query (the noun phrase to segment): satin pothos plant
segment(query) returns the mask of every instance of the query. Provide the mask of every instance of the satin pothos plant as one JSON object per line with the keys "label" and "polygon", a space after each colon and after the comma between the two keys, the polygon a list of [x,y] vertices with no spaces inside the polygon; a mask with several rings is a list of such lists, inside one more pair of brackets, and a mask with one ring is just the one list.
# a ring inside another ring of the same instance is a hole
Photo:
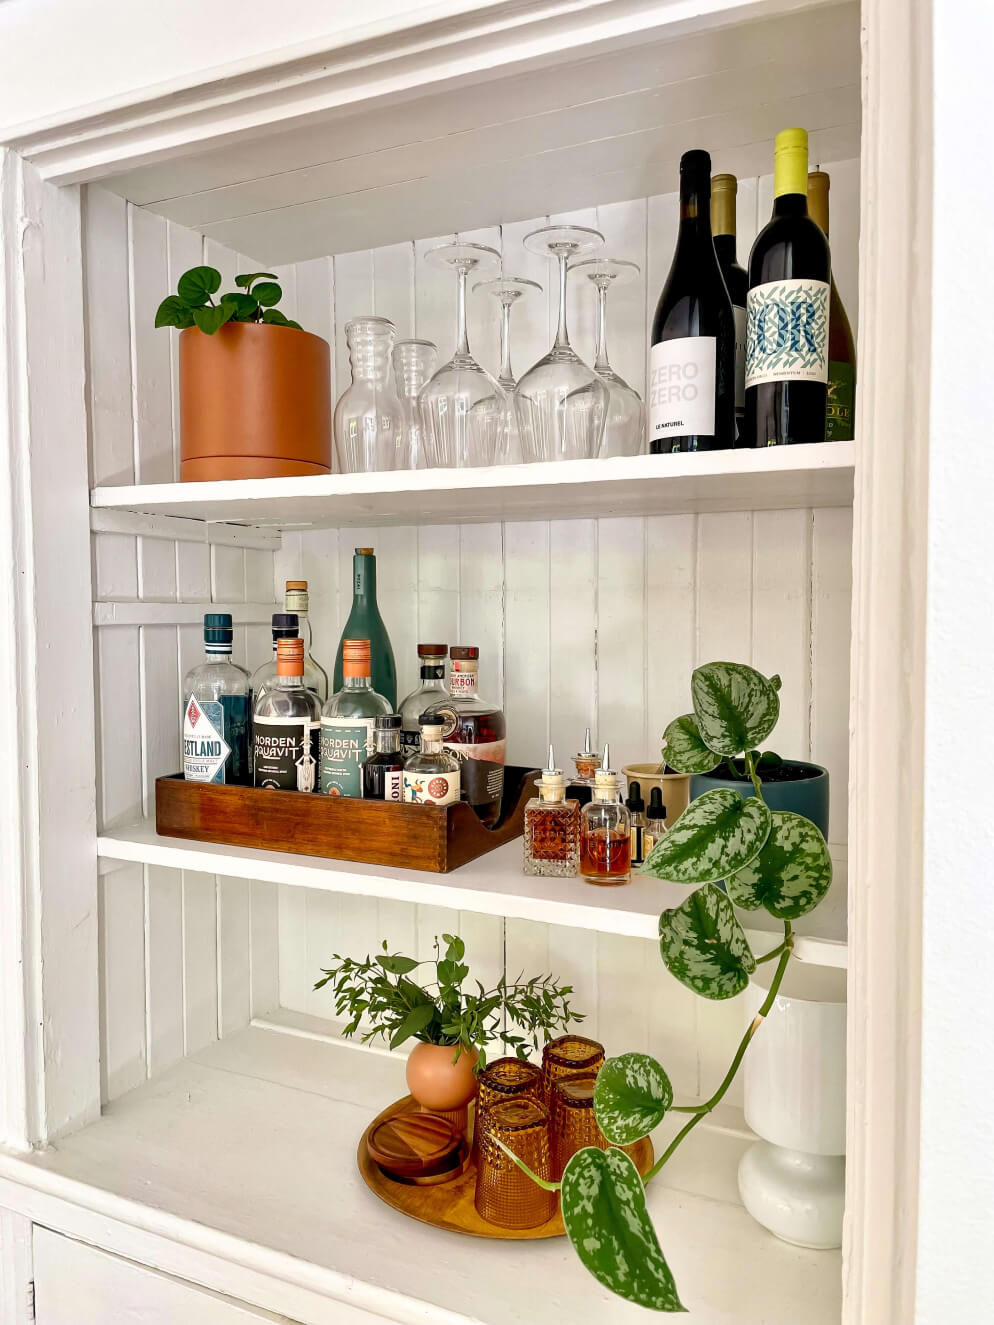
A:
{"label": "satin pothos plant", "polygon": [[[767,678],[747,665],[717,661],[694,670],[692,681],[693,712],[677,718],[665,729],[663,757],[668,766],[686,774],[706,774],[727,759],[742,756],[754,793],[746,798],[730,788],[715,789],[694,800],[650,852],[641,872],[691,888],[685,901],[659,916],[661,959],[675,978],[704,998],[726,1000],[742,993],[758,963],[777,962],[769,993],[745,1033],[720,1084],[706,1102],[690,1105],[674,1104],[672,1084],[663,1066],[648,1054],[630,1053],[607,1060],[597,1079],[593,1103],[600,1128],[612,1146],[629,1145],[652,1132],[669,1112],[688,1115],[686,1121],[643,1178],[628,1155],[619,1149],[583,1148],[568,1161],[560,1183],[542,1185],[560,1190],[562,1215],[571,1244],[586,1268],[609,1290],[646,1308],[668,1313],[685,1310],[647,1209],[645,1187],[725,1095],[777,995],[793,951],[792,922],[817,907],[830,887],[833,866],[821,831],[804,816],[769,809],[764,801],[757,748],[769,735],[778,720],[780,677]],[[783,941],[756,957],[735,912],[761,909],[783,924]]]}

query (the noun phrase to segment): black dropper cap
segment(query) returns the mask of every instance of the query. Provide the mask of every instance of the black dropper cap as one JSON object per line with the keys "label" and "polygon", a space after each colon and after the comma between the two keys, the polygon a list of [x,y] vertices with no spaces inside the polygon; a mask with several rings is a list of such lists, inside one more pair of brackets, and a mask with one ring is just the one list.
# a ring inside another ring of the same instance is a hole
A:
{"label": "black dropper cap", "polygon": [[666,808],[662,801],[662,794],[661,790],[658,786],[651,789],[649,807],[647,818],[655,820],[666,818]]}
{"label": "black dropper cap", "polygon": [[374,727],[378,730],[385,730],[400,729],[402,721],[400,714],[387,714],[385,715],[376,715],[374,722]]}
{"label": "black dropper cap", "polygon": [[642,797],[640,783],[636,781],[629,782],[629,794],[626,803],[627,807],[631,813],[643,813],[645,809],[645,803]]}

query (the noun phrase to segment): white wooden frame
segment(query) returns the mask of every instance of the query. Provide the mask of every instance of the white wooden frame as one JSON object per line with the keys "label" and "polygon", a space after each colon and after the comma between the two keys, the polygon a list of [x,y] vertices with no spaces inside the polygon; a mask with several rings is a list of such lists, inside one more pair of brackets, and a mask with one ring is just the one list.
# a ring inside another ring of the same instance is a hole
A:
{"label": "white wooden frame", "polygon": [[[845,1322],[868,1325],[913,1319],[918,1164],[919,1036],[923,803],[921,778],[925,666],[931,181],[930,18],[928,0],[865,0],[863,320],[859,413],[862,420],[856,495],[851,876],[850,1105]],[[94,1116],[97,1108],[96,905],[94,843],[91,652],[82,371],[82,310],[74,293],[79,287],[79,206],[76,192],[58,192],[8,151],[0,168],[5,324],[0,331],[0,397],[11,462],[0,487],[0,574],[10,632],[0,660],[0,685],[19,700],[14,739],[22,778],[9,780],[0,814],[6,878],[22,885],[3,889],[0,916],[3,1011],[0,1040],[4,1071],[3,1136],[13,1145],[31,1145]],[[82,179],[274,122],[264,94],[288,72],[275,62],[232,87],[250,106],[244,115],[207,84],[194,94],[176,89],[67,124],[31,126],[16,144],[53,181]],[[592,15],[605,21],[596,34],[605,39],[673,19],[671,5],[602,4],[552,7],[558,14],[533,51],[548,59],[571,40],[590,41]],[[404,75],[412,82],[429,77],[432,32]],[[455,50],[462,31],[465,56],[482,29],[468,20],[448,27]],[[480,67],[469,60],[432,69],[431,77],[472,76]],[[354,85],[325,86],[311,107],[326,111]],[[298,69],[297,91],[302,99],[322,54],[311,54]],[[394,58],[409,50],[408,34],[396,39]],[[742,4],[742,11],[770,12],[781,6]],[[907,752],[895,776],[895,750]],[[63,552],[51,556],[56,532]],[[45,465],[47,445],[59,458]]]}

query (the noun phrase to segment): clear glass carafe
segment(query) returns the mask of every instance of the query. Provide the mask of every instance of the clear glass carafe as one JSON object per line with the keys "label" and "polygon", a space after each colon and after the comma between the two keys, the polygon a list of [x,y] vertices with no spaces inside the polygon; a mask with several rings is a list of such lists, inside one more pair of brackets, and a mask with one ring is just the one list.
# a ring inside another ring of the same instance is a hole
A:
{"label": "clear glass carafe", "polygon": [[340,472],[368,472],[390,470],[403,466],[403,414],[401,404],[390,377],[390,360],[395,328],[389,319],[371,316],[354,319],[345,328],[350,357],[352,382],[339,399],[334,413],[334,432]]}
{"label": "clear glass carafe", "polygon": [[416,469],[428,467],[424,430],[417,397],[435,371],[437,363],[437,346],[428,340],[409,339],[396,342],[393,351],[394,376],[403,414],[403,438],[399,468]]}

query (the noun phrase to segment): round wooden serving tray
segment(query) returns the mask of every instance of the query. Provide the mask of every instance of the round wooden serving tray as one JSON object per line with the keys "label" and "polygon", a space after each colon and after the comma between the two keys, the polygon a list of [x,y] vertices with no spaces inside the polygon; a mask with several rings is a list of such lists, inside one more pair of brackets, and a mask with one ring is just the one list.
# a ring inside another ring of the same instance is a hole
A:
{"label": "round wooden serving tray", "polygon": [[[483,1220],[474,1206],[476,1166],[471,1157],[461,1176],[432,1186],[409,1185],[391,1179],[369,1156],[366,1138],[377,1125],[400,1114],[417,1111],[418,1106],[410,1095],[388,1107],[373,1120],[360,1139],[357,1152],[358,1168],[367,1186],[382,1201],[409,1217],[436,1227],[465,1235],[494,1239],[526,1240],[565,1236],[565,1230],[559,1211],[545,1224],[529,1229],[504,1229]],[[645,1173],[654,1161],[652,1142],[647,1138],[638,1143],[635,1159],[640,1172]]]}

